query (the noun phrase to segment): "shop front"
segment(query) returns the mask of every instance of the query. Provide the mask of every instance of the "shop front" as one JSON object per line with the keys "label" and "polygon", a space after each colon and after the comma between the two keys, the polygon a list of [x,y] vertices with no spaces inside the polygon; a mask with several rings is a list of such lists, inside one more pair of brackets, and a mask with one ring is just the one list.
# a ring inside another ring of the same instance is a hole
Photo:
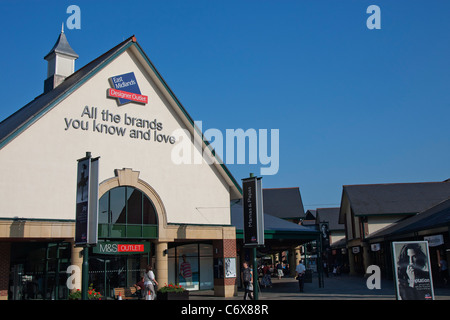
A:
{"label": "shop front", "polygon": [[150,254],[151,242],[139,242],[126,240],[128,241],[102,241],[95,247],[91,248],[92,253],[89,253],[89,284],[105,298],[114,298],[114,288],[128,288],[132,287],[140,281],[146,267],[150,262],[151,252]]}
{"label": "shop front", "polygon": [[65,242],[42,242],[35,241],[31,242],[15,242],[11,243],[10,265],[9,286],[9,300],[52,300],[67,299],[69,291],[66,285],[67,277],[66,271],[70,263],[71,243]]}

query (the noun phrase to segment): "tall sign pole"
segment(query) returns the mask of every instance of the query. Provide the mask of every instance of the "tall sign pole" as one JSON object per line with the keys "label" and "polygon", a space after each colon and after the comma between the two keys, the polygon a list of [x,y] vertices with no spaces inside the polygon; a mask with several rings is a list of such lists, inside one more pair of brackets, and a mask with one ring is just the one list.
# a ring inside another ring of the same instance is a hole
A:
{"label": "tall sign pole", "polygon": [[88,272],[89,268],[88,259],[88,254],[89,246],[96,246],[98,238],[98,186],[99,158],[92,158],[90,152],[87,152],[85,157],[78,160],[77,173],[76,209],[75,234],[75,245],[83,248],[82,281],[82,300],[88,300]]}
{"label": "tall sign pole", "polygon": [[253,277],[254,299],[258,301],[259,295],[257,261],[257,247],[264,247],[264,219],[263,208],[262,185],[261,178],[256,177],[251,173],[249,178],[242,179],[243,183],[243,205],[244,227],[244,247],[252,248],[253,254]]}

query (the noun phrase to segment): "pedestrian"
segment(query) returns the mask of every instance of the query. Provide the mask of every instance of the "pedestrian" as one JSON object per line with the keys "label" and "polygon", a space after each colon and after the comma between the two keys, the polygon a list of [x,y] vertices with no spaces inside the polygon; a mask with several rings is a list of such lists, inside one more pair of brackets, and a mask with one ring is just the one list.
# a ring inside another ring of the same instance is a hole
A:
{"label": "pedestrian", "polygon": [[247,300],[247,298],[253,299],[253,283],[252,285],[253,278],[253,274],[252,270],[248,267],[248,262],[244,261],[243,264],[242,277],[244,288],[244,300]]}
{"label": "pedestrian", "polygon": [[261,281],[261,285],[265,287],[269,286],[272,287],[271,275],[270,274],[270,269],[268,265],[265,265],[262,271],[263,271],[263,277]]}
{"label": "pedestrian", "polygon": [[306,271],[306,267],[303,265],[301,259],[296,267],[296,279],[298,280],[299,284],[299,288],[300,292],[303,292],[304,286],[304,275]]}
{"label": "pedestrian", "polygon": [[145,292],[145,278],[146,277],[142,276],[139,282],[134,285],[134,286],[136,289],[136,295],[139,299],[141,298],[145,298],[146,293]]}
{"label": "pedestrian", "polygon": [[283,273],[283,267],[281,262],[278,262],[278,264],[276,266],[278,278],[280,280],[284,274]]}
{"label": "pedestrian", "polygon": [[146,271],[144,275],[145,295],[147,295],[150,291],[150,300],[155,300],[156,296],[155,288],[158,284],[158,282],[156,281],[154,273],[151,265],[146,266]]}
{"label": "pedestrian", "polygon": [[439,269],[442,280],[444,285],[446,285],[449,283],[449,279],[448,266],[447,261],[442,257],[440,261],[439,262]]}

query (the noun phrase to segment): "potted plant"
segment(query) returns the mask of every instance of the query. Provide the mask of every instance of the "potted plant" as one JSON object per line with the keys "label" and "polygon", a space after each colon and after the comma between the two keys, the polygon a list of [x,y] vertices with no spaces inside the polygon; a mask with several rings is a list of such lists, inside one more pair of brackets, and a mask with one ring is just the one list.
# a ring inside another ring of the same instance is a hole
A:
{"label": "potted plant", "polygon": [[189,291],[184,288],[180,285],[175,285],[171,283],[170,285],[165,284],[165,286],[157,290],[157,300],[188,300],[189,298]]}
{"label": "potted plant", "polygon": [[[93,284],[90,284],[89,288],[88,289],[88,299],[91,300],[101,300],[102,296],[100,293],[95,291],[95,289],[93,289]],[[73,291],[69,294],[68,299],[71,300],[81,300],[82,298],[82,294],[80,289],[75,290],[77,291]]]}

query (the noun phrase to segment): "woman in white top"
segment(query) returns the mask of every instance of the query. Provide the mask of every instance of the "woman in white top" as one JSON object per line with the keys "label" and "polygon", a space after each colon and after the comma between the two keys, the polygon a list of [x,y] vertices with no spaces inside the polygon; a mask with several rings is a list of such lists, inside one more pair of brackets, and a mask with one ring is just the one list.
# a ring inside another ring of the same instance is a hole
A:
{"label": "woman in white top", "polygon": [[153,300],[155,299],[156,295],[154,285],[158,285],[158,283],[155,278],[155,276],[152,270],[152,266],[150,265],[149,264],[146,268],[146,271],[144,275],[144,283],[146,292],[146,296],[149,290],[150,292],[150,299]]}

